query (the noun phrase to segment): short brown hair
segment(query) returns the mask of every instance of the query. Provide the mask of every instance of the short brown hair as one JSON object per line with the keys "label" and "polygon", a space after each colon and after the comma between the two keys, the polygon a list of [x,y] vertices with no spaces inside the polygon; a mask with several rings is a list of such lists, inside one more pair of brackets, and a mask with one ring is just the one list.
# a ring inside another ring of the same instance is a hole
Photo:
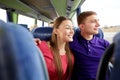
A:
{"label": "short brown hair", "polygon": [[97,15],[97,13],[93,11],[87,11],[80,13],[78,17],[77,18],[78,25],[84,22],[85,19],[89,16],[93,15]]}

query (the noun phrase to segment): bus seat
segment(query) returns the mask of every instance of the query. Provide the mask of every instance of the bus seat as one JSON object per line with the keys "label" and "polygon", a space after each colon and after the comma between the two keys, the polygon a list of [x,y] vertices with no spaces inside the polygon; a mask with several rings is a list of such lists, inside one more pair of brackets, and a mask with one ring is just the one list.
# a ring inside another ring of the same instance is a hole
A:
{"label": "bus seat", "polygon": [[113,41],[110,45],[106,50],[100,61],[99,68],[98,68],[96,80],[105,80],[105,77],[107,69],[108,68],[110,59],[113,58],[112,69],[111,69],[109,78],[111,78],[108,80],[120,80],[120,32],[118,33],[114,36]]}
{"label": "bus seat", "polygon": [[34,37],[35,38],[39,38],[41,40],[49,41],[50,39],[53,28],[51,27],[37,27],[35,28],[31,31]]}
{"label": "bus seat", "polygon": [[32,34],[26,29],[25,28],[20,26],[21,25],[16,25],[12,23],[5,23],[1,21],[0,22],[0,80],[49,80],[48,74],[45,62],[43,56],[40,51],[35,44]]}
{"label": "bus seat", "polygon": [[[94,35],[100,38],[104,38],[104,36],[103,32],[99,27],[98,34]],[[75,35],[80,33],[80,29],[78,27],[76,28],[75,29]]]}
{"label": "bus seat", "polygon": [[113,56],[115,57],[113,65],[113,69],[111,73],[111,80],[120,80],[120,32],[115,35],[113,40],[114,46]]}
{"label": "bus seat", "polygon": [[100,38],[104,38],[104,34],[102,30],[102,29],[99,28],[99,33],[94,36],[96,36]]}
{"label": "bus seat", "polygon": [[18,24],[21,25],[23,27],[25,27],[28,31],[29,29],[27,24]]}
{"label": "bus seat", "polygon": [[[32,30],[32,35],[33,33],[34,38],[39,38],[41,40],[49,41],[51,37],[51,35],[53,28],[51,27],[37,27]],[[100,38],[103,38],[104,37],[103,33],[101,29],[99,29],[99,33],[94,36],[96,36]],[[75,35],[80,33],[80,29],[77,27],[75,27],[74,31],[75,29]]]}

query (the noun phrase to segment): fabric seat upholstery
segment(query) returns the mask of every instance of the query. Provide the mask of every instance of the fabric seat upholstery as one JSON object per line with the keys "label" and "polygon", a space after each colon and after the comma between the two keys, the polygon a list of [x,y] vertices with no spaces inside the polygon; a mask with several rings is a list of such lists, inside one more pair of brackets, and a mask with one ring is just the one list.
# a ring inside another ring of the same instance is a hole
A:
{"label": "fabric seat upholstery", "polygon": [[53,28],[51,27],[37,27],[32,30],[32,35],[33,33],[34,38],[39,38],[41,40],[45,40],[46,41],[50,40],[51,35]]}
{"label": "fabric seat upholstery", "polygon": [[45,62],[43,56],[40,51],[35,44],[32,34],[26,29],[20,26],[21,25],[17,25],[10,23],[5,23],[1,21],[0,22],[0,80],[49,80]]}
{"label": "fabric seat upholstery", "polygon": [[[50,40],[51,35],[53,28],[51,27],[37,27],[32,30],[32,35],[33,33],[34,38],[39,38],[41,40],[45,40],[46,41]],[[94,36],[96,36],[100,38],[104,38],[104,35],[101,29],[99,29],[99,33]],[[74,28],[75,32],[75,35],[80,33],[80,29],[77,27]]]}

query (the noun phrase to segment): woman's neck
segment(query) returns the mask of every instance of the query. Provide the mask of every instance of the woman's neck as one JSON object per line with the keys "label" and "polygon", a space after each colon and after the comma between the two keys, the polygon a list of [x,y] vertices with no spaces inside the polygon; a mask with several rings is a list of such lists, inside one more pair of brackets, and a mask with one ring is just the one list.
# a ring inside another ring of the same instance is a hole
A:
{"label": "woman's neck", "polygon": [[65,55],[66,51],[65,52],[65,47],[66,43],[64,42],[62,42],[58,41],[58,47],[60,55]]}

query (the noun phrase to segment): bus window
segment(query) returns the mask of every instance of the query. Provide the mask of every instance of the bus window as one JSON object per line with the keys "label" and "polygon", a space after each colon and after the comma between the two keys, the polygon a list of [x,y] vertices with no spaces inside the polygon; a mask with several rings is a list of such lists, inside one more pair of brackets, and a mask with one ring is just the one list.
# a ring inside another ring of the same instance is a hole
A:
{"label": "bus window", "polygon": [[77,13],[75,13],[72,18],[72,20],[74,27],[78,27],[77,20]]}
{"label": "bus window", "polygon": [[6,10],[0,8],[0,19],[4,21],[5,22],[7,22],[7,16],[6,18],[7,13],[6,15]]}
{"label": "bus window", "polygon": [[42,21],[41,20],[37,20],[37,25],[38,27],[42,27]]}
{"label": "bus window", "polygon": [[28,25],[28,29],[29,28],[34,25],[35,21],[35,19],[22,15],[19,14],[18,19],[18,24],[24,24]]}
{"label": "bus window", "polygon": [[46,22],[44,22],[44,27],[48,27],[48,23]]}

